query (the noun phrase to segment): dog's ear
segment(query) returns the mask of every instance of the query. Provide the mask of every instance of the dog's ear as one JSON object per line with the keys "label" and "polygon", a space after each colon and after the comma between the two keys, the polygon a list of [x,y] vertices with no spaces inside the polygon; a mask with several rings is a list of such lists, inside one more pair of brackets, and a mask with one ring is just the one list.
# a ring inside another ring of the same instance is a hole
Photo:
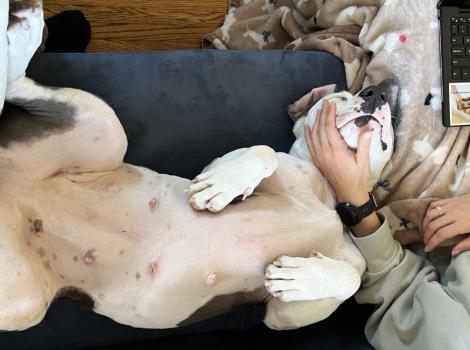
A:
{"label": "dog's ear", "polygon": [[305,95],[297,101],[292,104],[288,106],[288,112],[292,120],[295,122],[306,114],[311,107],[321,99],[335,92],[336,88],[336,84],[332,84],[312,89],[309,93]]}
{"label": "dog's ear", "polygon": [[389,104],[392,116],[392,123],[395,130],[398,128],[400,121],[400,91],[401,91],[399,83],[397,79],[387,79],[378,85],[384,90],[386,96],[386,100]]}

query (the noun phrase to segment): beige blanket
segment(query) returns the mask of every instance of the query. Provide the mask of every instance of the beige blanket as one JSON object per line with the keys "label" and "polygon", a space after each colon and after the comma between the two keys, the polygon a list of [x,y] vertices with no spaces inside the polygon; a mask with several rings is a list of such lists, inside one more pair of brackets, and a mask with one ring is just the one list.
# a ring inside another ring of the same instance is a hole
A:
{"label": "beige blanket", "polygon": [[363,86],[379,83],[385,78],[397,77],[401,84],[401,123],[396,132],[396,149],[392,159],[385,169],[374,191],[382,206],[381,211],[388,219],[397,238],[403,243],[419,240],[422,218],[432,199],[453,196],[470,192],[469,161],[469,127],[445,129],[441,123],[442,104],[439,53],[439,23],[437,17],[437,0],[240,0],[231,2],[229,12],[222,27],[204,37],[204,46],[222,49],[267,49],[320,50],[329,52],[344,60],[349,91],[355,93]]}

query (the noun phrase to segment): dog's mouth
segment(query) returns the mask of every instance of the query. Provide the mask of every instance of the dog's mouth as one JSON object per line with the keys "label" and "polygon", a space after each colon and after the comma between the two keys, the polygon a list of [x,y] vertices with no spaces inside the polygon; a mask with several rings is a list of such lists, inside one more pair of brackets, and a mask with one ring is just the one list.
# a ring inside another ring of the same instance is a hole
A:
{"label": "dog's mouth", "polygon": [[[385,152],[387,148],[387,139],[391,130],[391,122],[390,109],[388,104],[379,109],[378,109],[372,114],[364,114],[357,110],[338,117],[336,120],[336,127],[340,132],[349,133],[353,132],[357,134],[358,130],[368,126],[372,129],[379,135],[382,142],[382,148]],[[350,150],[357,151],[357,144],[350,144],[345,140]]]}

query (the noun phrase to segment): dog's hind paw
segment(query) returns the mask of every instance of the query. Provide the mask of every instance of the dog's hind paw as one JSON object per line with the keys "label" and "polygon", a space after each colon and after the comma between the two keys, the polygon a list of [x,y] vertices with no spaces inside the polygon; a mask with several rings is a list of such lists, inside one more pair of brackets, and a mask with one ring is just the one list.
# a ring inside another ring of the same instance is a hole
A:
{"label": "dog's hind paw", "polygon": [[284,302],[322,300],[320,299],[333,298],[344,300],[355,294],[360,285],[360,275],[354,267],[345,261],[332,259],[316,252],[312,257],[307,258],[283,256],[280,257],[266,268],[265,277],[265,286],[268,292],[273,296]]}

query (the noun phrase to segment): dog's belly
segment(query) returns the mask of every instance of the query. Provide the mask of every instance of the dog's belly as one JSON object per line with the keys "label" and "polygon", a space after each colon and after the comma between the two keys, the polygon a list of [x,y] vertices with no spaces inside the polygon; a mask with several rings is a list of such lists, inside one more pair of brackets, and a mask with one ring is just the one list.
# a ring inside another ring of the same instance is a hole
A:
{"label": "dog's belly", "polygon": [[306,256],[315,248],[327,255],[333,252],[337,244],[342,241],[341,229],[335,235],[322,230],[322,222],[336,220],[335,214],[312,196],[310,203],[302,202],[285,194],[259,193],[243,203],[232,205],[219,214],[192,211],[183,190],[189,184],[189,180],[157,174],[148,170],[125,165],[114,172],[103,174],[86,174],[56,178],[22,200],[21,205],[25,219],[24,232],[34,255],[44,267],[44,273],[53,275],[58,289],[68,286],[79,287],[93,299],[95,310],[120,322],[138,327],[165,328],[198,320],[227,310],[220,306],[262,301],[266,294],[263,287],[265,266],[279,255]]}

